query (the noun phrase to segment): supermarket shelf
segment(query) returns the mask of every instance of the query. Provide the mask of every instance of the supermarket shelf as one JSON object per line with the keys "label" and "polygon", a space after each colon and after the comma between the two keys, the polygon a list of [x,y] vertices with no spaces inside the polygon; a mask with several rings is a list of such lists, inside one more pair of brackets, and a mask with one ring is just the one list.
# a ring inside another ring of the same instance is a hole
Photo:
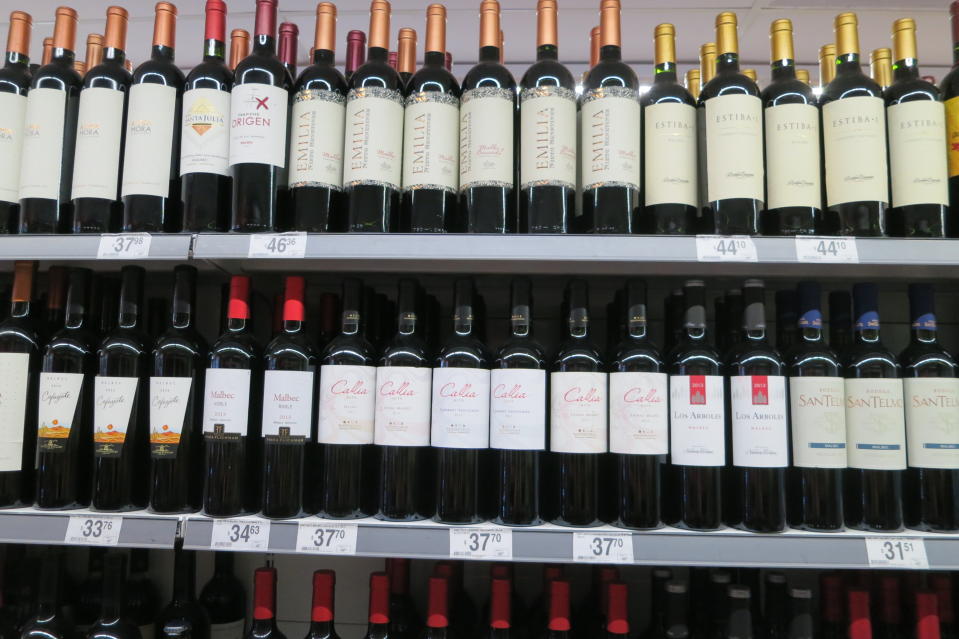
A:
{"label": "supermarket shelf", "polygon": [[[154,515],[143,512],[118,514],[96,513],[86,510],[75,510],[50,512],[26,508],[0,511],[0,543],[94,545],[113,545],[125,547],[172,548],[181,530],[181,518],[177,516]],[[85,521],[90,520],[92,526],[97,521],[119,522],[119,535],[113,535],[115,541],[109,541],[111,536],[108,531],[103,531],[101,524],[95,535],[92,530],[86,542],[74,538],[67,540],[71,519],[75,519],[76,529],[82,529]]]}
{"label": "supermarket shelf", "polygon": [[[0,260],[28,259],[58,262],[65,261],[96,261],[100,265],[127,261],[123,259],[98,259],[101,236],[97,234],[90,235],[20,235],[0,236]],[[181,261],[189,259],[193,236],[189,234],[155,234],[150,236],[149,254],[144,257],[134,255],[127,259],[145,262],[177,260]]]}

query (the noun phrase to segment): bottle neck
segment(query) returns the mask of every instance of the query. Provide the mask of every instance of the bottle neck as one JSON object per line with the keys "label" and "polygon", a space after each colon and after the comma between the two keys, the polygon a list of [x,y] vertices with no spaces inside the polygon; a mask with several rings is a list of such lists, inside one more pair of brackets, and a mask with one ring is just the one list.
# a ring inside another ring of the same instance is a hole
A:
{"label": "bottle neck", "polygon": [[333,51],[325,49],[317,49],[314,51],[313,62],[315,64],[325,66],[334,66],[335,62],[335,54]]}
{"label": "bottle neck", "polygon": [[52,53],[51,62],[54,62],[58,61],[64,64],[71,66],[74,64],[75,58],[75,52],[69,49],[55,47]]}
{"label": "bottle neck", "polygon": [[175,50],[171,47],[163,45],[153,45],[151,52],[151,56],[152,60],[172,63],[175,58]]}
{"label": "bottle neck", "polygon": [[20,67],[25,68],[29,66],[29,58],[23,54],[15,51],[7,51],[5,57],[5,67]]}
{"label": "bottle neck", "polygon": [[266,34],[256,34],[253,38],[253,51],[261,55],[270,55],[275,56],[276,52],[276,40],[273,36]]}
{"label": "bottle neck", "polygon": [[217,39],[207,39],[204,44],[204,61],[213,62],[224,62],[225,58],[226,48],[225,42]]}
{"label": "bottle neck", "polygon": [[233,558],[231,554],[227,552],[217,552],[214,557],[214,575],[218,577],[233,577]]}
{"label": "bottle neck", "polygon": [[773,80],[788,80],[796,78],[794,60],[790,59],[782,59],[773,62],[771,66],[771,75]]}
{"label": "bottle neck", "polygon": [[195,285],[191,276],[186,274],[180,275],[178,274],[173,295],[171,321],[172,327],[176,329],[190,329],[193,325],[192,311],[195,305]]}
{"label": "bottle neck", "polygon": [[893,63],[893,80],[898,81],[918,79],[920,76],[918,61],[916,58],[906,58]]}
{"label": "bottle neck", "polygon": [[622,57],[621,51],[621,47],[617,45],[606,45],[600,48],[600,61],[615,62],[621,61]]}
{"label": "bottle neck", "polygon": [[445,68],[445,52],[439,51],[426,51],[424,54],[424,67],[441,68]]}
{"label": "bottle neck", "polygon": [[862,74],[860,57],[859,53],[848,53],[841,55],[837,55],[836,60],[836,75],[844,74]]}
{"label": "bottle neck", "polygon": [[102,55],[102,63],[109,63],[123,67],[125,62],[125,53],[123,50],[113,47],[104,47]]}
{"label": "bottle neck", "polygon": [[190,551],[179,550],[176,554],[175,559],[173,593],[173,600],[180,602],[192,602],[195,598],[195,555]]}
{"label": "bottle neck", "polygon": [[388,63],[388,58],[389,54],[388,50],[382,47],[370,46],[368,49],[367,57],[368,61],[373,61],[383,63]]}
{"label": "bottle neck", "polygon": [[860,343],[866,343],[873,344],[879,342],[879,327],[871,327],[869,328],[857,328],[855,331],[855,340]]}
{"label": "bottle neck", "polygon": [[586,308],[571,308],[568,320],[569,337],[573,339],[587,339],[589,332],[588,314]]}
{"label": "bottle neck", "polygon": [[821,343],[823,340],[823,335],[821,327],[814,327],[806,326],[800,328],[800,337],[803,341],[813,343]]}
{"label": "bottle neck", "polygon": [[[367,632],[366,639],[388,639],[389,635],[389,623],[369,623]],[[434,629],[427,629],[426,636],[433,636],[428,633]]]}
{"label": "bottle neck", "polygon": [[912,341],[927,344],[936,344],[938,340],[937,332],[936,329],[920,328],[913,328],[911,331],[911,337]]}
{"label": "bottle neck", "polygon": [[334,623],[331,619],[330,621],[311,621],[308,636],[317,638],[328,637],[335,637],[336,635],[334,628]]}
{"label": "bottle neck", "polygon": [[247,318],[234,318],[232,317],[227,319],[227,331],[231,333],[240,333],[248,331],[249,321]]}
{"label": "bottle neck", "polygon": [[536,57],[537,61],[552,60],[558,60],[558,49],[557,45],[551,44],[544,44],[537,47]]}
{"label": "bottle neck", "polygon": [[739,57],[738,53],[730,52],[718,54],[716,61],[716,73],[738,73],[740,69]]}
{"label": "bottle neck", "polygon": [[479,48],[479,61],[487,63],[499,63],[500,57],[500,51],[499,47],[493,46],[485,46]]}
{"label": "bottle neck", "polygon": [[29,319],[31,312],[31,302],[28,300],[20,300],[18,301],[12,301],[11,305],[10,318]]}
{"label": "bottle neck", "polygon": [[677,82],[676,65],[674,61],[664,61],[664,62],[657,64],[654,69],[654,82],[659,83],[671,83],[673,84]]}
{"label": "bottle neck", "polygon": [[454,331],[457,336],[464,337],[472,337],[474,333],[473,306],[464,304],[456,307],[454,311]]}

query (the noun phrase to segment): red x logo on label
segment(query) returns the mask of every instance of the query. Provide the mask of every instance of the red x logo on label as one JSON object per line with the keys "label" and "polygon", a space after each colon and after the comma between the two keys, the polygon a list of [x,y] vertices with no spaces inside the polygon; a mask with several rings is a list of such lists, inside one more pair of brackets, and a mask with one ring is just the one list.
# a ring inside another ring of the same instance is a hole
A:
{"label": "red x logo on label", "polygon": [[269,107],[267,101],[269,100],[269,96],[262,98],[255,98],[257,105],[256,109],[259,110],[261,107],[269,111]]}

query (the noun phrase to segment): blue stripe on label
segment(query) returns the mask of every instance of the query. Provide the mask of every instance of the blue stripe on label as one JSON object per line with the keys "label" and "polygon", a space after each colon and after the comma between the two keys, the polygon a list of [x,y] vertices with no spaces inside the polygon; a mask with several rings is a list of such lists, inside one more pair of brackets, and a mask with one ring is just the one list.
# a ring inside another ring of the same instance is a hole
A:
{"label": "blue stripe on label", "polygon": [[811,442],[808,447],[815,449],[845,449],[847,444],[843,443],[821,443]]}
{"label": "blue stripe on label", "polygon": [[959,444],[945,443],[927,443],[923,444],[923,449],[955,450],[959,449]]}
{"label": "blue stripe on label", "polygon": [[900,450],[901,446],[897,444],[871,444],[861,443],[856,445],[856,448],[860,450]]}

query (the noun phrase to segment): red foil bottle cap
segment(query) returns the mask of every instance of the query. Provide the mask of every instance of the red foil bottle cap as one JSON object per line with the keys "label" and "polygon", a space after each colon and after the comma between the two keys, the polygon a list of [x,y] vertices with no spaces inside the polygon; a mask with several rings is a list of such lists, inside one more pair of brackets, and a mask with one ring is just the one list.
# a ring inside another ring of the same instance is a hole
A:
{"label": "red foil bottle cap", "polygon": [[269,567],[262,567],[256,569],[254,576],[254,601],[253,618],[257,620],[268,620],[275,617],[275,600],[276,572],[275,568]]}
{"label": "red foil bottle cap", "polygon": [[386,561],[386,571],[390,578],[391,593],[395,595],[404,595],[408,593],[409,573],[409,559],[403,558],[388,558]]}
{"label": "red foil bottle cap", "polygon": [[898,577],[891,575],[886,575],[881,578],[881,597],[880,602],[882,619],[887,623],[893,624],[897,624],[901,622],[901,614],[900,585]]}
{"label": "red foil bottle cap", "polygon": [[842,579],[839,575],[829,574],[821,577],[822,601],[822,613],[825,620],[834,623],[840,623],[843,617],[842,604]]}
{"label": "red foil bottle cap", "polygon": [[256,0],[256,6],[255,25],[254,36],[264,35],[276,39],[277,0]]}
{"label": "red foil bottle cap", "polygon": [[490,571],[491,578],[498,579],[510,579],[512,575],[511,574],[510,565],[498,563],[491,565]]}
{"label": "red foil bottle cap", "polygon": [[441,561],[434,565],[434,570],[433,572],[434,576],[443,577],[449,579],[453,578],[455,571],[454,565],[449,561]]}
{"label": "red foil bottle cap", "polygon": [[494,578],[491,583],[490,626],[495,629],[506,629],[510,628],[511,581],[506,578]]}
{"label": "red foil bottle cap", "polygon": [[627,610],[627,587],[625,583],[617,582],[612,582],[607,584],[608,596],[607,594],[606,623],[606,629],[608,633],[613,634],[625,635],[629,633],[629,628]]}
{"label": "red foil bottle cap", "polygon": [[313,581],[313,598],[311,619],[315,622],[328,622],[333,620],[334,616],[334,600],[335,572],[331,570],[318,570],[314,572]]}
{"label": "red foil bottle cap", "polygon": [[207,0],[205,10],[206,15],[205,30],[205,39],[225,42],[227,4],[221,0]]}
{"label": "red foil bottle cap", "polygon": [[872,639],[872,632],[870,615],[869,594],[867,591],[859,589],[850,589],[848,593],[849,625],[848,632],[848,639]]}
{"label": "red foil bottle cap", "polygon": [[549,583],[549,618],[548,629],[554,631],[565,632],[571,630],[570,619],[570,603],[569,599],[570,593],[570,589],[569,582],[564,579],[555,579]]}
{"label": "red foil bottle cap", "polygon": [[930,576],[930,584],[936,593],[938,598],[938,606],[940,620],[945,624],[950,624],[954,622],[954,609],[952,597],[952,582],[949,575],[939,574]]}
{"label": "red foil bottle cap", "polygon": [[544,583],[548,583],[552,581],[563,577],[563,566],[556,564],[549,564],[544,566],[543,573]]}
{"label": "red foil bottle cap", "polygon": [[954,16],[955,16],[959,15],[959,0],[954,0],[950,5],[950,14]]}
{"label": "red foil bottle cap", "polygon": [[389,610],[390,602],[389,579],[385,572],[373,572],[370,577],[369,622],[373,624],[388,624],[390,620]]}
{"label": "red foil bottle cap", "polygon": [[431,628],[444,628],[448,626],[448,600],[449,582],[446,577],[438,576],[430,577],[429,584],[427,626]]}
{"label": "red foil bottle cap", "polygon": [[242,275],[236,275],[231,278],[230,287],[230,296],[228,310],[228,318],[233,319],[247,319],[251,318],[249,304],[250,277]]}
{"label": "red foil bottle cap", "polygon": [[304,321],[305,317],[304,301],[305,293],[305,278],[301,276],[287,276],[285,286],[284,320],[289,321]]}
{"label": "red foil bottle cap", "polygon": [[938,602],[936,593],[932,592],[916,592],[916,639],[940,639],[940,617],[938,611]]}

